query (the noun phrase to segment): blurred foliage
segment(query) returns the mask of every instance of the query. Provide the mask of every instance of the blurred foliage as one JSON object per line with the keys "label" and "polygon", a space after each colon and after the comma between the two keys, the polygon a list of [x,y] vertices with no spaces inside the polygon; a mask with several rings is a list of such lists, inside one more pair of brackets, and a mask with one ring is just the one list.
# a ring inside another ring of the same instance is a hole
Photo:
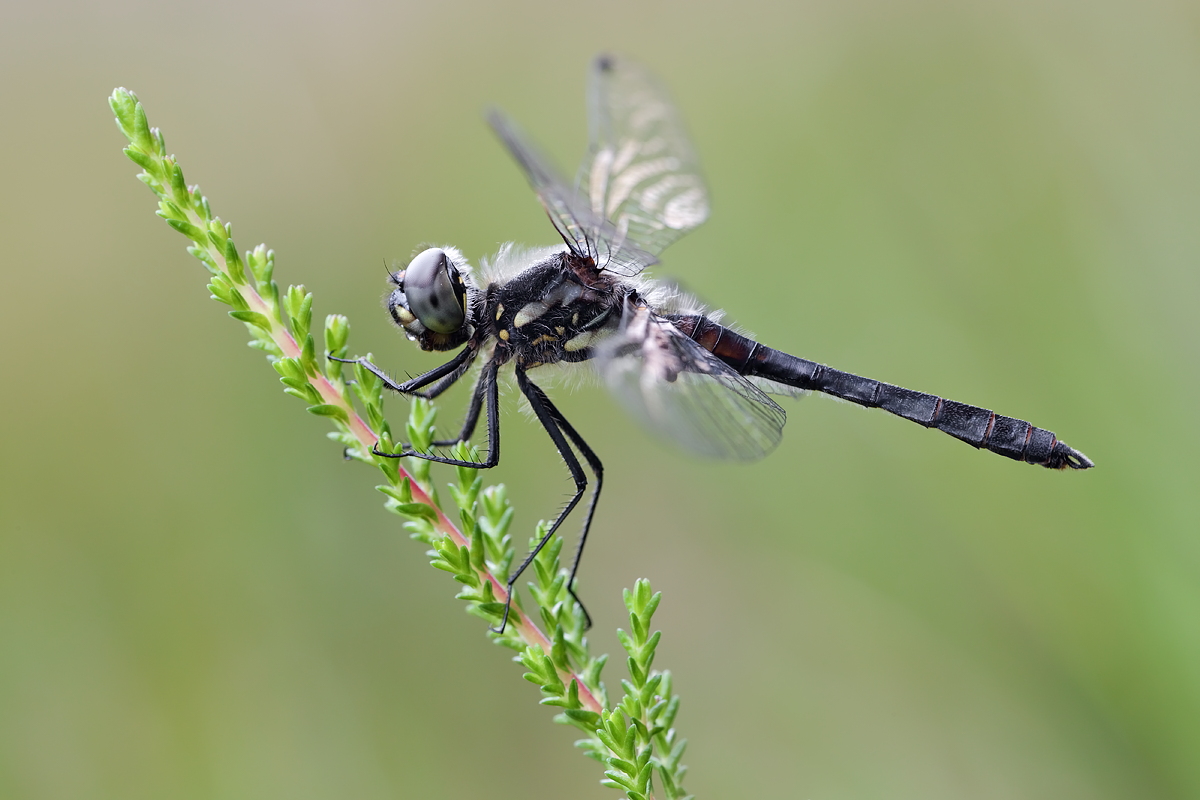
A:
{"label": "blurred foliage", "polygon": [[[102,101],[115,84],[136,88],[246,241],[270,241],[290,279],[316,288],[324,313],[353,314],[356,339],[397,373],[433,366],[395,333],[379,308],[384,261],[426,242],[455,242],[475,261],[505,239],[548,244],[554,232],[479,116],[488,103],[505,106],[570,170],[584,145],[583,76],[590,54],[611,47],[634,55],[664,76],[691,125],[715,199],[712,221],[669,250],[662,268],[777,347],[865,375],[983,405],[1054,430],[1097,461],[1092,472],[1060,476],[981,453],[889,417],[814,397],[792,406],[785,444],[763,464],[734,468],[689,461],[641,435],[595,387],[552,396],[608,464],[606,490],[583,571],[600,633],[624,618],[618,590],[643,574],[670,598],[654,621],[673,635],[658,648],[688,699],[689,789],[698,795],[864,798],[1188,798],[1200,795],[1200,563],[1196,417],[1200,230],[1200,11],[1178,2],[843,2],[704,4],[219,4],[205,8],[129,2],[90,5],[55,1],[0,10],[4,274],[0,322],[9,353],[0,454],[0,796],[17,798],[422,797],[610,797],[587,760],[560,758],[569,734],[512,684],[516,667],[440,594],[446,587],[314,419],[294,412],[199,287],[203,272],[148,215]],[[529,532],[569,488],[548,441],[508,406],[501,479],[519,508],[513,532]]]}

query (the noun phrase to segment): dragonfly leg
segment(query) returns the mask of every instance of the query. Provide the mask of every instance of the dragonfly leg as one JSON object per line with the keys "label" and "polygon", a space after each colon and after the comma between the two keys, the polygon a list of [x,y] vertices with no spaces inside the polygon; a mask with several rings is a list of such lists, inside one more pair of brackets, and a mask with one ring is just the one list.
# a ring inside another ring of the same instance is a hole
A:
{"label": "dragonfly leg", "polygon": [[[509,577],[506,586],[508,597],[500,626],[492,630],[498,633],[505,629],[510,611],[515,583],[544,547],[565,519],[576,506],[587,488],[587,478],[561,427],[566,421],[542,391],[528,380],[525,370],[518,362],[515,369],[518,386],[529,402],[536,417],[548,434],[566,465],[575,484],[576,491],[549,527],[543,536]],[[590,617],[584,609],[584,613],[590,624]]]}
{"label": "dragonfly leg", "polygon": [[595,476],[595,485],[590,498],[568,578],[567,589],[585,615],[586,629],[591,627],[592,620],[584,605],[574,590],[574,583],[603,484],[603,465],[594,452],[548,398],[542,389],[534,384],[528,383],[530,389],[538,394],[540,399],[554,417],[556,423],[580,452]]}
{"label": "dragonfly leg", "polygon": [[[467,371],[471,366],[477,354],[477,350],[468,347],[449,363],[456,365],[452,371],[442,377],[432,386],[424,391],[413,392],[414,395],[429,400],[435,399],[455,384]],[[463,358],[463,353],[469,354]]]}
{"label": "dragonfly leg", "polygon": [[[330,356],[330,360],[361,365],[381,380],[387,388],[402,394],[411,395],[431,400],[441,395],[458,381],[470,367],[477,353],[476,349],[467,347],[449,362],[402,384],[397,384],[378,367],[364,358],[346,359]],[[483,403],[482,379],[473,390],[466,417],[459,436],[453,439],[435,440],[430,444],[440,447],[449,446],[468,439],[473,435]],[[401,454],[384,454],[376,450],[376,454],[391,457],[401,457]],[[435,384],[425,392],[419,390],[431,383]],[[415,453],[404,453],[403,456],[420,455]]]}
{"label": "dragonfly leg", "polygon": [[[481,401],[475,398],[482,396],[482,401],[486,405],[488,446],[486,457],[481,461],[472,461],[456,459],[432,454],[415,452],[406,446],[400,453],[385,453],[374,447],[371,451],[376,455],[389,458],[414,457],[448,465],[482,469],[492,468],[498,463],[500,439],[499,432],[498,393],[497,373],[500,366],[494,362],[489,362],[480,374],[480,379],[475,389],[472,405],[477,407]],[[474,414],[476,422],[478,418],[478,408]],[[473,433],[474,422],[470,426]]]}
{"label": "dragonfly leg", "polygon": [[[482,377],[474,387],[468,407],[459,435],[456,439],[434,440],[431,445],[441,447],[449,446],[461,441],[468,441],[473,435],[479,418],[483,403],[484,393],[482,388]],[[435,387],[429,391],[436,397],[433,392],[439,387]],[[446,380],[453,376],[447,376]]]}
{"label": "dragonfly leg", "polygon": [[444,391],[466,371],[477,352],[474,348],[466,347],[451,360],[423,374],[402,383],[397,383],[380,368],[365,358],[346,359],[330,355],[326,357],[330,360],[362,366],[381,380],[386,389],[407,395],[418,394],[420,389],[440,379],[452,377],[450,381],[442,381],[446,385],[437,384],[438,393]]}

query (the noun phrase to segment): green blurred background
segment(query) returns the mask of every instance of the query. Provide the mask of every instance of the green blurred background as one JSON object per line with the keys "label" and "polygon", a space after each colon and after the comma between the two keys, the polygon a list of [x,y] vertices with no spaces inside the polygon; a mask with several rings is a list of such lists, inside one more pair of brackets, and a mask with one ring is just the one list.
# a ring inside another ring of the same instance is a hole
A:
{"label": "green blurred background", "polygon": [[[480,119],[487,104],[503,105],[572,173],[584,146],[583,78],[591,55],[610,47],[645,62],[671,86],[704,160],[714,202],[711,222],[671,249],[657,275],[677,276],[774,346],[862,374],[994,408],[1055,431],[1098,462],[1092,473],[1056,474],[982,453],[889,416],[816,397],[795,404],[783,446],[751,467],[695,463],[640,433],[597,387],[554,395],[607,462],[609,479],[582,576],[598,650],[615,650],[621,589],[643,575],[662,591],[660,665],[676,672],[691,791],[703,798],[1200,798],[1200,504],[1197,499],[1200,193],[1200,9],[1188,2],[845,2],[395,3],[57,2],[0,9],[0,238],[5,250],[0,322],[5,350],[0,479],[0,798],[615,798],[504,652],[490,645],[373,490],[374,474],[341,454],[204,291],[205,275],[136,180],[105,102],[114,85],[130,86],[245,250],[263,240],[277,251],[277,277],[316,291],[316,314],[349,313],[353,348],[402,373],[435,364],[395,333],[380,307],[384,262],[429,241],[458,243],[475,263],[504,240],[551,244],[555,236],[519,174]],[[508,399],[503,464],[492,477],[509,484],[523,532],[561,503],[570,483],[549,442]],[[465,402],[460,390],[442,408],[450,425]]]}

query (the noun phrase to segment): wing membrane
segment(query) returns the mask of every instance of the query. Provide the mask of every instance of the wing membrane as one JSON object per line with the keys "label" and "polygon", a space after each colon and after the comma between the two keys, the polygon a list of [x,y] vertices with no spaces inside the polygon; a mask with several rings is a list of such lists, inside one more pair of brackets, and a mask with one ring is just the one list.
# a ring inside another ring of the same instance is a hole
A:
{"label": "wing membrane", "polygon": [[655,257],[636,246],[625,234],[604,217],[593,212],[584,197],[569,187],[547,160],[508,117],[497,109],[488,113],[488,122],[525,173],[556,229],[575,255],[592,259],[598,270],[607,270],[623,276],[635,275],[657,261]]}
{"label": "wing membrane", "polygon": [[677,239],[706,220],[710,206],[696,156],[681,119],[666,90],[641,65],[610,55],[602,55],[594,62],[589,89],[590,152],[580,168],[579,185],[595,215],[608,220],[642,250],[656,256]]}
{"label": "wing membrane", "polygon": [[670,439],[694,453],[710,457],[749,461],[764,457],[780,442],[786,413],[751,381],[741,376],[664,319],[643,308],[636,311],[622,328],[604,341],[597,350],[597,363],[609,388],[629,413],[643,423],[650,431]]}
{"label": "wing membrane", "polygon": [[576,255],[592,259],[598,269],[630,278],[657,261],[657,256],[670,244],[708,218],[709,204],[698,162],[682,122],[665,89],[640,65],[611,56],[601,56],[594,62],[589,89],[590,148],[579,172],[578,188],[572,190],[511,120],[495,109],[487,115],[489,123],[525,173],[562,238]]}

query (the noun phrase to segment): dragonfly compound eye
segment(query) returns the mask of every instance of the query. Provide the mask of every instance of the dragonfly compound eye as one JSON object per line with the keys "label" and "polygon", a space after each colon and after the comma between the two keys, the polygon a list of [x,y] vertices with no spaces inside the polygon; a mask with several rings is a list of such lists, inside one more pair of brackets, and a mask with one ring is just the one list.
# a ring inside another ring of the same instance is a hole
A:
{"label": "dragonfly compound eye", "polygon": [[451,333],[460,329],[465,321],[465,289],[459,271],[441,248],[429,248],[415,256],[404,272],[403,287],[409,309],[426,328],[437,333]]}

